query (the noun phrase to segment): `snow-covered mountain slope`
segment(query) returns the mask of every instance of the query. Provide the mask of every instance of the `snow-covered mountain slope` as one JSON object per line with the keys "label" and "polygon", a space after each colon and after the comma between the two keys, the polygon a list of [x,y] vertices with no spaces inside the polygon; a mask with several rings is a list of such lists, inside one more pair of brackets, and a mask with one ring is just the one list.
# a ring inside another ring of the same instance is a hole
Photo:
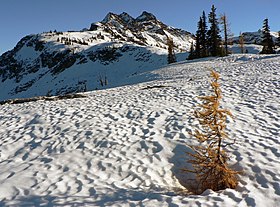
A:
{"label": "snow-covered mountain slope", "polygon": [[27,36],[22,39],[13,50],[3,54],[0,58],[0,100],[11,98],[26,97],[42,95],[53,95],[62,94],[86,90],[92,90],[111,87],[118,86],[125,82],[127,78],[141,72],[152,70],[158,68],[167,63],[167,37],[172,38],[175,44],[177,53],[183,53],[183,55],[178,55],[178,60],[186,59],[187,55],[186,53],[194,37],[188,32],[170,27],[161,22],[153,15],[147,12],[143,12],[139,17],[134,18],[125,13],[119,15],[111,13],[108,14],[103,21],[91,24],[89,30],[85,30],[78,32],[61,32],[53,31],[45,33]]}
{"label": "snow-covered mountain slope", "polygon": [[[176,63],[155,71],[133,76],[151,82],[85,93],[88,98],[55,101],[55,102],[40,101],[15,105],[0,105],[0,206],[7,206],[150,206],[237,206],[241,207],[252,206],[278,206],[280,202],[280,140],[280,115],[280,56],[234,55],[223,58],[198,60]],[[190,175],[182,173],[181,168],[190,166],[185,162],[188,158],[185,152],[190,149],[186,146],[195,142],[189,133],[198,123],[193,118],[193,111],[199,101],[197,97],[209,92],[209,68],[214,68],[221,73],[221,84],[223,95],[222,106],[231,110],[235,119],[228,122],[228,133],[231,138],[228,142],[235,140],[235,144],[228,148],[231,158],[230,163],[234,169],[244,171],[239,177],[240,182],[236,190],[228,189],[217,192],[207,191],[200,195],[189,195],[181,185],[188,185],[187,179]]]}

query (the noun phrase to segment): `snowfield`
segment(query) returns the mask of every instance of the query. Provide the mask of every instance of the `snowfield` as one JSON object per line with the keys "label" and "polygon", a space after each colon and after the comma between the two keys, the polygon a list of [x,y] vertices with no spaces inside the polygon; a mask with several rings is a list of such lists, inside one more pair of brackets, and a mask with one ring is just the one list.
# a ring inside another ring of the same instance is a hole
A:
{"label": "snowfield", "polygon": [[[248,54],[181,62],[170,65],[157,70],[136,75],[131,79],[129,83],[144,81],[141,83],[105,90],[84,93],[89,97],[76,99],[53,101],[42,101],[13,105],[0,105],[0,206],[132,206],[162,207],[191,206],[261,206],[278,207],[280,203],[280,55],[261,56]],[[228,121],[228,133],[232,139],[226,141],[236,143],[227,149],[231,157],[230,163],[234,169],[244,171],[239,177],[240,181],[237,189],[228,189],[217,192],[207,190],[201,195],[191,195],[182,185],[189,185],[187,180],[191,175],[183,173],[180,169],[189,167],[187,153],[189,144],[194,144],[196,140],[188,134],[199,124],[193,117],[193,111],[199,103],[197,97],[209,93],[209,71],[212,67],[221,73],[221,82],[223,93],[223,107],[230,109],[235,118]]]}

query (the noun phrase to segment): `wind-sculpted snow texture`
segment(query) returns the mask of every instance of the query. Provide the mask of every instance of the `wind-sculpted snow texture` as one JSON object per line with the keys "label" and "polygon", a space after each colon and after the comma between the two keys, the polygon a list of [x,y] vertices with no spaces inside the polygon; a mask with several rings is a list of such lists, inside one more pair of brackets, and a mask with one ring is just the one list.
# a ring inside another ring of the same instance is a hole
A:
{"label": "wind-sculpted snow texture", "polygon": [[[52,101],[41,101],[12,105],[7,104],[0,107],[0,206],[174,206],[278,206],[280,202],[280,132],[280,103],[280,56],[236,55],[229,57],[177,63],[149,73],[142,74],[149,82],[106,90],[87,93],[88,98]],[[180,169],[188,166],[187,159],[188,144],[194,144],[195,139],[188,134],[199,124],[193,118],[193,112],[199,101],[197,96],[209,93],[209,68],[215,68],[222,75],[223,107],[230,109],[235,116],[235,120],[229,120],[228,132],[235,144],[228,149],[231,156],[230,164],[237,170],[242,170],[243,174],[239,175],[240,182],[237,188],[215,192],[208,190],[201,195],[189,195],[182,185],[188,186],[188,179],[191,175],[183,173]]]}

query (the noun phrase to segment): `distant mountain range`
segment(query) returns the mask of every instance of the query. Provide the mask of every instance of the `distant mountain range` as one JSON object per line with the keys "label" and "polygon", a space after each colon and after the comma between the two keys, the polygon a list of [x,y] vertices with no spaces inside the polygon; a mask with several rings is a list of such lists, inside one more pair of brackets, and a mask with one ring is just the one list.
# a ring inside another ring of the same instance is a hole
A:
{"label": "distant mountain range", "polygon": [[[242,33],[242,34],[244,38],[244,43],[247,44],[254,44],[261,45],[262,41],[262,32],[263,31],[259,30],[256,32],[246,32]],[[278,36],[278,32],[271,32],[272,37],[274,41],[275,42]],[[234,37],[234,43],[238,43],[239,39],[239,37]]]}
{"label": "distant mountain range", "polygon": [[135,18],[126,13],[118,14],[109,13],[101,22],[92,23],[89,28],[82,31],[74,32],[64,32],[52,31],[45,33],[26,36],[20,40],[14,49],[3,54],[0,58],[0,100],[11,98],[26,97],[42,95],[59,95],[87,90],[91,90],[117,86],[130,83],[131,79],[135,75],[158,68],[167,63],[166,57],[167,53],[167,37],[172,38],[176,46],[176,53],[185,53],[181,58],[186,59],[186,53],[194,39],[192,34],[186,31],[168,26],[160,21],[152,14],[144,11],[139,17]]}
{"label": "distant mountain range", "polygon": [[[157,19],[152,13],[144,12],[135,19],[125,12],[121,14],[108,13],[102,21],[91,24],[89,28],[81,31],[70,31],[66,32],[52,31],[40,34],[29,35],[21,39],[14,49],[3,54],[0,58],[0,100],[15,98],[23,98],[35,96],[50,95],[61,95],[69,93],[113,87],[140,82],[144,77],[145,72],[159,68],[167,64],[167,37],[172,38],[175,44],[175,50],[178,60],[185,60],[188,55],[188,51],[192,42],[194,42],[194,35],[186,31],[168,26]],[[260,43],[261,32],[254,33],[244,33],[245,43]]]}

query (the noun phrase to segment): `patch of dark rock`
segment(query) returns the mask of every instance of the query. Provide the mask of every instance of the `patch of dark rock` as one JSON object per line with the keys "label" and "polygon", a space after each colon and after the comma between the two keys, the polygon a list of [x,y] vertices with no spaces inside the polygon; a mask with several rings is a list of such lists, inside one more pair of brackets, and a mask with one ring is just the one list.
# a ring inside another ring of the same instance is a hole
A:
{"label": "patch of dark rock", "polygon": [[172,86],[159,85],[155,85],[153,86],[147,86],[143,88],[141,88],[141,90],[145,90],[159,88],[165,88],[170,87]]}
{"label": "patch of dark rock", "polygon": [[54,101],[68,99],[82,98],[86,98],[87,96],[83,94],[75,93],[77,94],[68,94],[56,96],[50,96],[52,97],[45,96],[41,96],[29,98],[10,99],[9,100],[1,101],[0,100],[0,105],[9,104],[18,104],[30,102],[33,102],[41,100],[50,101]]}

